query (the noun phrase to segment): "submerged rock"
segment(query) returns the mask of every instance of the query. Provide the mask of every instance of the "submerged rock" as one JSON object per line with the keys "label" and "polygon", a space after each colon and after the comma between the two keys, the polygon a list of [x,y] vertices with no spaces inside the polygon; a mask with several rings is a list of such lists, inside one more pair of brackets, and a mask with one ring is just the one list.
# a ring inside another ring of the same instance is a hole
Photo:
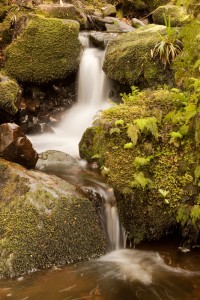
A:
{"label": "submerged rock", "polygon": [[19,126],[13,123],[7,123],[0,125],[0,155],[7,160],[15,162],[20,164],[28,168],[34,168],[37,162],[38,156],[37,152],[34,150],[30,141],[24,134]]}
{"label": "submerged rock", "polygon": [[13,77],[20,81],[26,82],[43,83],[67,77],[71,73],[78,68],[79,60],[80,59],[81,45],[78,38],[79,29],[79,25],[76,21],[67,20],[63,21],[55,18],[48,18],[32,16],[26,25],[24,30],[18,36],[6,49],[5,52],[6,56],[5,67],[8,73],[12,74]]}
{"label": "submerged rock", "polygon": [[0,242],[0,273],[1,277],[9,276],[14,277],[34,271],[51,267],[55,265],[63,265],[69,263],[73,263],[97,257],[105,253],[107,246],[94,208],[92,204],[82,193],[78,192],[74,186],[55,176],[36,171],[27,170],[20,166],[0,159],[0,197],[2,200],[0,204],[0,227],[1,231]]}

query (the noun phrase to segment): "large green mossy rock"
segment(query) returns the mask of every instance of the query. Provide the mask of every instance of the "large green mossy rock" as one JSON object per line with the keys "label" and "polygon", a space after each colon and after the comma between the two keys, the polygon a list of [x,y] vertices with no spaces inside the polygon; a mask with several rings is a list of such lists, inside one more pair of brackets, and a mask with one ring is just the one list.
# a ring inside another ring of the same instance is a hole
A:
{"label": "large green mossy rock", "polygon": [[79,63],[81,47],[78,37],[79,29],[79,25],[77,22],[68,20],[64,21],[58,19],[39,17],[33,17],[33,19],[29,20],[22,33],[6,48],[5,53],[6,56],[5,67],[8,72],[20,82],[26,82],[43,83],[57,79],[64,78],[72,72],[77,69]]}
{"label": "large green mossy rock", "polygon": [[86,130],[79,145],[81,157],[90,161],[97,161],[109,185],[113,187],[116,195],[120,218],[130,238],[135,244],[141,241],[157,239],[170,233],[174,233],[180,225],[184,227],[184,236],[186,244],[197,242],[200,230],[200,189],[199,185],[200,173],[200,161],[199,148],[200,144],[199,123],[199,107],[195,100],[198,95],[198,90],[191,93],[184,93],[175,89],[171,91],[163,90],[154,91],[150,90],[139,93],[134,87],[132,93],[123,96],[124,103],[117,105],[103,112],[98,120],[95,120],[94,126]]}
{"label": "large green mossy rock", "polygon": [[12,277],[21,275],[35,270],[47,268],[56,265],[63,265],[69,263],[85,260],[99,256],[107,251],[104,237],[100,227],[98,218],[95,212],[93,205],[84,195],[77,191],[76,187],[55,176],[46,174],[38,171],[29,171],[19,165],[0,160],[0,243],[0,277],[10,276]]}
{"label": "large green mossy rock", "polygon": [[1,72],[0,75],[0,109],[12,115],[16,113],[18,109],[17,106],[18,95],[20,90],[18,83],[13,79]]}
{"label": "large green mossy rock", "polygon": [[172,83],[173,79],[173,75],[171,69],[164,69],[159,59],[151,59],[151,50],[155,47],[156,43],[160,41],[160,35],[166,34],[166,30],[165,26],[157,25],[150,25],[142,28],[137,29],[132,32],[120,35],[115,39],[110,42],[108,46],[106,51],[104,63],[103,68],[106,74],[112,79],[124,84],[146,86],[157,85],[167,83]]}
{"label": "large green mossy rock", "polygon": [[152,14],[153,20],[155,24],[165,25],[165,20],[170,18],[170,22],[172,27],[176,27],[181,26],[188,22],[189,20],[189,16],[185,7],[168,4],[169,5],[159,6]]}

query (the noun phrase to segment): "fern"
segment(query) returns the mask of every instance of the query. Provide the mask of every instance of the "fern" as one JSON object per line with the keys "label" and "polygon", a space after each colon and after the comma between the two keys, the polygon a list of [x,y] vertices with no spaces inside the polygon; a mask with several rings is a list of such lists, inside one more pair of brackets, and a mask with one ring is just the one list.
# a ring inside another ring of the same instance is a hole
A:
{"label": "fern", "polygon": [[195,170],[194,172],[195,178],[195,182],[197,183],[200,177],[200,166],[198,165]]}
{"label": "fern", "polygon": [[160,189],[158,190],[161,195],[165,198],[166,198],[166,197],[169,193],[170,192],[162,189]]}
{"label": "fern", "polygon": [[127,94],[125,93],[121,93],[120,95],[122,98],[123,103],[127,105],[130,104],[134,104],[138,97],[140,93],[139,89],[137,89],[139,88],[135,86],[131,86],[131,91],[132,89],[131,93]]}
{"label": "fern", "polygon": [[169,143],[174,145],[175,147],[179,147],[180,145],[180,140],[183,136],[182,135],[179,131],[177,132],[173,131],[175,132],[172,132],[169,134],[171,138],[170,139]]}
{"label": "fern", "polygon": [[134,176],[133,174],[134,180],[130,182],[130,186],[133,187],[145,189],[147,186],[151,187],[153,183],[150,179],[145,177],[143,172],[138,172],[140,173],[135,173]]}
{"label": "fern", "polygon": [[153,157],[154,156],[147,156],[149,157],[144,158],[146,157],[135,157],[134,161],[133,163],[136,168],[137,169],[141,168],[140,167],[148,165]]}
{"label": "fern", "polygon": [[194,205],[192,209],[190,214],[192,221],[193,225],[194,224],[199,220],[200,220],[200,205]]}
{"label": "fern", "polygon": [[148,117],[144,118],[136,119],[134,122],[138,127],[141,132],[149,132],[157,139],[159,135],[158,133],[157,120],[155,117]]}
{"label": "fern", "polygon": [[134,147],[137,143],[138,138],[138,134],[139,130],[138,130],[137,126],[136,126],[132,124],[128,124],[127,133],[128,136],[131,140]]}
{"label": "fern", "polygon": [[184,226],[190,217],[190,210],[188,205],[186,204],[184,204],[180,206],[178,210],[178,214],[176,218],[178,223],[179,221],[183,227]]}
{"label": "fern", "polygon": [[119,119],[115,121],[115,126],[121,125],[122,127],[124,124],[124,120],[120,119]]}
{"label": "fern", "polygon": [[134,146],[132,142],[128,143],[127,142],[124,146],[124,149],[129,149],[134,147],[132,146]]}
{"label": "fern", "polygon": [[109,132],[110,136],[111,135],[115,133],[119,134],[121,132],[120,128],[111,128]]}

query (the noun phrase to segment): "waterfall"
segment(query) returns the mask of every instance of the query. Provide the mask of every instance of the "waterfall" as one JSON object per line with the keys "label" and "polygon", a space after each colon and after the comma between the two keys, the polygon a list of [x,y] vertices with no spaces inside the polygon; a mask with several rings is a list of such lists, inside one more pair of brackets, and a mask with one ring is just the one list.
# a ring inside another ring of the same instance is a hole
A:
{"label": "waterfall", "polygon": [[[39,136],[29,136],[35,149],[39,152],[47,150],[58,150],[66,152],[74,157],[78,157],[78,144],[85,129],[92,125],[93,118],[99,110],[110,107],[110,103],[106,100],[108,96],[110,89],[109,81],[102,69],[102,67],[104,56],[104,51],[94,48],[89,48],[89,40],[87,34],[83,33],[80,37],[84,49],[78,73],[78,96],[77,103],[67,112],[63,122],[58,127],[54,128],[55,135],[44,134]],[[102,217],[102,224],[108,240],[109,242],[110,250],[114,250],[124,248],[126,243],[126,239],[125,232],[120,223],[115,199],[113,189],[109,188],[106,184],[99,180],[93,180],[86,170],[82,170],[87,179],[83,179],[83,174],[78,172],[70,171],[70,176],[66,172],[65,176],[61,170],[62,175],[61,177],[79,186],[84,186],[86,181],[90,188],[95,190],[101,197],[103,202]],[[59,176],[59,172],[55,174]]]}
{"label": "waterfall", "polygon": [[42,152],[48,150],[59,150],[67,153],[77,158],[79,157],[78,149],[78,145],[83,133],[88,127],[92,125],[94,117],[98,112],[111,106],[107,98],[111,89],[109,81],[102,69],[102,67],[104,56],[104,51],[94,48],[89,47],[89,41],[87,33],[81,33],[80,38],[84,49],[81,60],[78,75],[78,95],[76,104],[66,112],[62,122],[57,126],[53,128],[56,135],[46,134],[31,136],[29,138],[37,152]]}

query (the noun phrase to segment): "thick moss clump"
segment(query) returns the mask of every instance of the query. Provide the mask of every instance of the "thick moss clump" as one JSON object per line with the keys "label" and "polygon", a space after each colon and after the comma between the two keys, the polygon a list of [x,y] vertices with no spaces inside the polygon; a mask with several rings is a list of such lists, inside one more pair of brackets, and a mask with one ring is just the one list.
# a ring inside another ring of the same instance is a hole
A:
{"label": "thick moss clump", "polygon": [[156,43],[160,41],[160,35],[166,34],[166,30],[164,26],[156,25],[158,26],[151,25],[135,30],[135,31],[123,34],[118,37],[110,42],[107,48],[103,68],[107,75],[111,78],[120,82],[120,83],[132,85],[149,86],[153,85],[153,86],[165,83],[169,83],[170,84],[173,80],[173,76],[172,71],[168,68],[164,69],[159,59],[151,59],[151,50],[155,47]]}
{"label": "thick moss clump", "polygon": [[17,97],[19,92],[19,87],[17,83],[14,79],[9,78],[9,77],[2,73],[0,73],[0,108],[10,114],[14,114],[16,113],[18,109],[16,105],[17,101]]}
{"label": "thick moss clump", "polygon": [[[199,128],[199,107],[197,101],[198,91],[194,89],[191,94],[182,92],[176,89],[171,90],[145,91],[140,93],[134,87],[131,94],[123,96],[123,103],[103,112],[99,120],[96,120],[94,126],[85,132],[80,143],[80,153],[82,158],[86,158],[91,161],[97,160],[109,184],[114,188],[121,219],[130,239],[137,243],[143,240],[157,239],[177,229],[178,222],[184,225],[186,232],[189,227],[197,234],[188,241],[196,243],[199,234],[200,218],[199,194],[200,190],[198,182],[200,177],[199,168],[200,161],[199,152],[200,139]],[[183,221],[182,205],[187,205],[188,217]],[[195,207],[196,219],[192,218]],[[186,240],[190,237],[185,235]]]}
{"label": "thick moss clump", "polygon": [[6,58],[5,67],[8,72],[19,81],[25,81],[29,82],[42,83],[57,79],[66,77],[70,73],[74,71],[78,66],[81,47],[80,43],[78,39],[79,26],[77,22],[69,21],[70,20],[64,22],[58,19],[39,17],[35,17],[29,21],[23,32],[5,49]]}
{"label": "thick moss clump", "polygon": [[92,203],[83,195],[77,191],[75,187],[63,180],[55,176],[42,173],[38,171],[28,171],[17,165],[0,160],[0,165],[0,225],[0,273],[3,277],[8,276],[12,277],[27,273],[34,270],[47,268],[56,265],[61,265],[97,257],[106,252],[105,240],[100,228],[99,221]]}

